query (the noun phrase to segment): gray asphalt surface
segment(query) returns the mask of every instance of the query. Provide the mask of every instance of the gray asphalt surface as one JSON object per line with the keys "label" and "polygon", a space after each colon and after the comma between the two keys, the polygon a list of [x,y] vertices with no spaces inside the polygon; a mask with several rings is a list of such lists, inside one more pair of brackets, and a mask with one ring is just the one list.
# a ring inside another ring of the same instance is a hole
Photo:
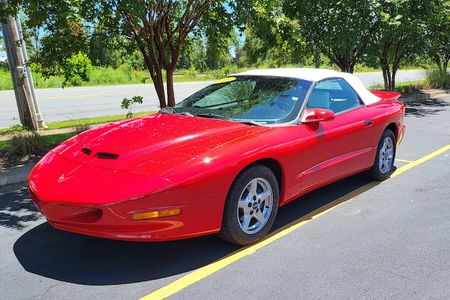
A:
{"label": "gray asphalt surface", "polygon": [[[448,151],[368,190],[269,245],[175,294],[175,299],[234,299],[238,298],[261,299],[340,299],[345,298],[366,299],[450,299],[450,263],[450,152]],[[167,243],[133,243],[102,240],[59,231],[47,225],[31,204],[26,188],[22,184],[0,189],[0,294],[3,299],[136,299],[158,289],[195,269],[206,265],[235,251],[237,247],[223,242],[214,236]],[[407,110],[407,134],[397,154],[400,159],[415,160],[450,143],[450,97],[442,97],[435,100],[412,103]],[[364,176],[357,175],[309,194],[280,209],[274,228],[288,224],[368,183]],[[396,162],[398,168],[406,163]]]}
{"label": "gray asphalt surface", "polygon": [[[159,108],[159,103],[152,84],[139,84],[135,85],[124,85],[92,87],[59,88],[47,89],[36,89],[36,93],[43,116],[47,122],[117,114],[126,113],[120,107],[120,103],[124,97],[130,97],[138,95],[144,97],[144,104],[136,106],[136,111],[157,111]],[[0,127],[8,127],[19,123],[14,93],[11,89],[11,91],[0,91]],[[182,100],[196,91],[211,83],[211,81],[204,81],[202,82],[185,82],[175,83],[175,90],[178,101]],[[366,86],[370,86],[383,84],[383,80],[381,72],[371,72],[367,73],[356,73]],[[424,78],[425,71],[417,70],[411,70],[407,71],[400,71],[397,75],[397,82],[420,80]]]}

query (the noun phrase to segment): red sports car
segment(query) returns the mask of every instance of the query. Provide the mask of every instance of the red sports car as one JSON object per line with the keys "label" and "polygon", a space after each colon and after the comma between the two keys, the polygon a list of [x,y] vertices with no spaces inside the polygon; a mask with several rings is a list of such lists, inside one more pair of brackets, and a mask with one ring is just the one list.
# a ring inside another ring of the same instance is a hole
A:
{"label": "red sports car", "polygon": [[354,174],[366,171],[376,180],[387,179],[392,171],[397,146],[402,139],[405,128],[403,121],[405,110],[398,93],[367,90],[354,75],[327,70],[307,69],[274,69],[244,72],[219,81],[203,89],[182,101],[172,109],[164,109],[156,114],[112,123],[87,131],[72,138],[53,149],[38,163],[29,176],[29,186],[33,200],[50,224],[59,229],[104,238],[141,241],[165,241],[218,233],[224,239],[237,244],[244,245],[260,240],[271,228],[279,207],[312,190]]}

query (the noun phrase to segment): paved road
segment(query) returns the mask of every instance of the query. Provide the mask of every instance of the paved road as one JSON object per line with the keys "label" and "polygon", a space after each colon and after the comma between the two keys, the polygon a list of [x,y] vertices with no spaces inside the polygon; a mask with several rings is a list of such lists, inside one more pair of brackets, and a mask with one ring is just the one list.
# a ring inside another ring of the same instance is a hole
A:
{"label": "paved road", "polygon": [[[234,299],[238,298],[261,299],[315,299],[320,298],[333,299],[354,298],[383,299],[450,299],[450,204],[450,150],[385,182],[365,188],[352,199],[270,244],[173,295],[174,299]],[[0,189],[0,296],[4,299],[137,299],[168,284],[192,271],[228,255],[239,248],[224,242],[213,236],[167,243],[133,243],[103,240],[64,232],[51,228],[35,210],[23,184]],[[450,143],[450,96],[436,100],[414,103],[407,109],[406,123],[408,127],[407,135],[398,151],[396,166],[401,167]],[[274,228],[279,228],[368,184],[364,176],[358,175],[313,192],[280,209]]]}
{"label": "paved road", "polygon": [[[144,105],[138,105],[136,111],[154,111],[158,110],[159,104],[152,84],[139,84],[137,85],[103,86],[99,87],[90,87],[42,89],[36,90],[37,97],[45,120],[49,121],[55,121],[105,115],[111,115],[125,113],[120,107],[120,104],[123,98],[139,95],[144,97]],[[0,128],[19,124],[17,109],[13,91],[0,91]],[[192,82],[176,83],[175,88],[177,99],[181,100],[210,83],[210,81],[205,81],[201,82]],[[368,73],[356,73],[367,87],[383,83],[381,72],[372,72]],[[400,71],[397,75],[397,82],[420,80],[424,78],[425,71],[415,70],[409,71]]]}

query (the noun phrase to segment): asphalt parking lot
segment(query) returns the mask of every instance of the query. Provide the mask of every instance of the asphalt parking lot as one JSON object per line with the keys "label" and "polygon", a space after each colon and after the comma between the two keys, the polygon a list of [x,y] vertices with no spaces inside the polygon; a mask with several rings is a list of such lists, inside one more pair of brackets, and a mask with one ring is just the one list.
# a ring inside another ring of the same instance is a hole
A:
{"label": "asphalt parking lot", "polygon": [[0,298],[6,299],[128,299],[170,297],[177,299],[232,299],[236,298],[259,299],[274,298],[295,299],[328,298],[450,299],[450,145],[450,96],[410,104],[407,110],[407,134],[397,153],[396,170],[393,177],[382,183],[368,182],[364,175],[357,175],[308,194],[280,209],[272,235],[266,240],[249,248],[241,248],[226,243],[213,236],[166,243],[137,243],[103,240],[64,232],[51,228],[35,210],[24,185],[9,186],[0,190]]}

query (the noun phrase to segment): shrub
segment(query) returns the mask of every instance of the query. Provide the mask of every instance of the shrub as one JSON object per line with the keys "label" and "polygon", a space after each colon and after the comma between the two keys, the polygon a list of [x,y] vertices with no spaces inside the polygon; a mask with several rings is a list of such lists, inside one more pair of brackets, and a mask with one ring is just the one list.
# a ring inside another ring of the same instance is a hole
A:
{"label": "shrub", "polygon": [[192,79],[196,77],[198,73],[196,69],[193,67],[189,68],[191,69],[187,69],[181,72],[183,76],[187,78]]}
{"label": "shrub", "polygon": [[143,97],[141,96],[134,96],[130,99],[129,98],[125,98],[122,100],[121,107],[123,109],[128,109],[127,118],[131,118],[133,116],[135,104],[142,104],[143,102]]}
{"label": "shrub", "polygon": [[18,134],[14,134],[10,141],[10,147],[9,152],[18,156],[33,155],[38,155],[42,153],[44,146],[44,142],[41,136],[36,132],[28,132],[30,133]]}
{"label": "shrub", "polygon": [[69,58],[65,60],[63,68],[64,70],[64,79],[63,86],[69,83],[75,86],[80,86],[83,81],[90,81],[90,74],[92,69],[92,65],[91,61],[88,56],[82,53],[78,53],[73,55]]}
{"label": "shrub", "polygon": [[450,88],[450,74],[446,71],[435,70],[431,70],[426,73],[426,81],[428,85],[432,88]]}

